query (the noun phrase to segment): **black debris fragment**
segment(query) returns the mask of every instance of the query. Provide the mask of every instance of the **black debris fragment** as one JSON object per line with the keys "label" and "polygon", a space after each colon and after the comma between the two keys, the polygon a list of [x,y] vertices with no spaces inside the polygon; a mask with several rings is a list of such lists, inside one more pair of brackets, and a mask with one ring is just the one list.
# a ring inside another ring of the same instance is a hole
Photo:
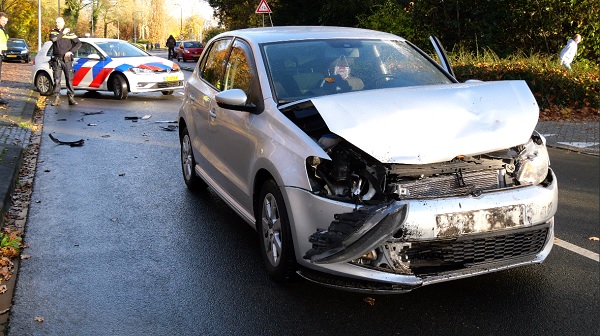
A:
{"label": "black debris fragment", "polygon": [[169,125],[165,127],[161,126],[159,127],[163,130],[168,131],[176,131],[178,127],[177,125]]}
{"label": "black debris fragment", "polygon": [[95,112],[80,112],[85,115],[91,115],[102,114],[105,112],[103,111],[99,111]]}
{"label": "black debris fragment", "polygon": [[68,145],[72,147],[74,147],[83,146],[84,142],[84,140],[82,139],[75,141],[62,141],[57,139],[51,134],[49,134],[50,139],[54,142],[60,145]]}

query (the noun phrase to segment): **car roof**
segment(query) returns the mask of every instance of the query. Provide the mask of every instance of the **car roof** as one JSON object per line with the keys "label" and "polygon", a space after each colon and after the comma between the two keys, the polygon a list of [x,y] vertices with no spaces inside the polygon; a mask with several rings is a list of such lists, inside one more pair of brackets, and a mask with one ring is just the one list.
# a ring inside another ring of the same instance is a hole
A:
{"label": "car roof", "polygon": [[123,40],[110,38],[79,38],[80,41],[85,42],[128,42]]}
{"label": "car roof", "polygon": [[[101,42],[121,42],[128,43],[127,41],[118,39],[108,38],[79,38],[80,41],[85,42],[90,42],[94,43]],[[47,41],[43,43],[46,44],[50,44],[53,42],[49,41]]]}
{"label": "car roof", "polygon": [[231,31],[223,33],[217,36],[236,36],[259,43],[265,43],[294,40],[315,39],[363,39],[367,38],[372,39],[405,40],[395,35],[388,33],[365,29],[345,27],[323,26],[277,26],[275,27],[251,28]]}

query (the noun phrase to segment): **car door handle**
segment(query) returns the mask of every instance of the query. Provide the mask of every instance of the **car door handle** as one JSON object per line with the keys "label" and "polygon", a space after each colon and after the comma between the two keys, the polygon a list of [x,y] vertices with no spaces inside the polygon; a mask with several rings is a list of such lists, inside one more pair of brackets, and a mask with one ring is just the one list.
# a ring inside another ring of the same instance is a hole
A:
{"label": "car door handle", "polygon": [[209,110],[209,116],[212,121],[214,121],[215,120],[217,115],[216,114],[216,110],[213,108]]}
{"label": "car door handle", "polygon": [[190,95],[189,97],[192,102],[195,102],[195,96],[194,95]]}

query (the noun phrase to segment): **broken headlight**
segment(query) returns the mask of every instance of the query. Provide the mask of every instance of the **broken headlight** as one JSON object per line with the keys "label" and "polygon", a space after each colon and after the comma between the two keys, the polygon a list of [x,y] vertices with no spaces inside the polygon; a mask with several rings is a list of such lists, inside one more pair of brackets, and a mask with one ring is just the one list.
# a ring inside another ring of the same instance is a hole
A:
{"label": "broken headlight", "polygon": [[544,181],[548,173],[548,168],[550,164],[547,150],[544,139],[541,135],[534,133],[531,139],[525,144],[517,157],[515,175],[520,184],[525,185],[536,185]]}

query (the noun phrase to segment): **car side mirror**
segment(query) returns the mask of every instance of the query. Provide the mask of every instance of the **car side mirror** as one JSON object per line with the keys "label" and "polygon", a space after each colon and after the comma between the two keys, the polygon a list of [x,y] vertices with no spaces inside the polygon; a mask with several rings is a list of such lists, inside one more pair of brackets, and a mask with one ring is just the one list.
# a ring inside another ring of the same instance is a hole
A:
{"label": "car side mirror", "polygon": [[247,97],[244,91],[240,89],[230,89],[216,94],[215,98],[218,106],[223,108],[248,112],[252,113],[256,113],[256,106],[253,104],[247,104]]}
{"label": "car side mirror", "polygon": [[97,54],[94,53],[89,55],[86,58],[93,60],[101,60],[101,56]]}

